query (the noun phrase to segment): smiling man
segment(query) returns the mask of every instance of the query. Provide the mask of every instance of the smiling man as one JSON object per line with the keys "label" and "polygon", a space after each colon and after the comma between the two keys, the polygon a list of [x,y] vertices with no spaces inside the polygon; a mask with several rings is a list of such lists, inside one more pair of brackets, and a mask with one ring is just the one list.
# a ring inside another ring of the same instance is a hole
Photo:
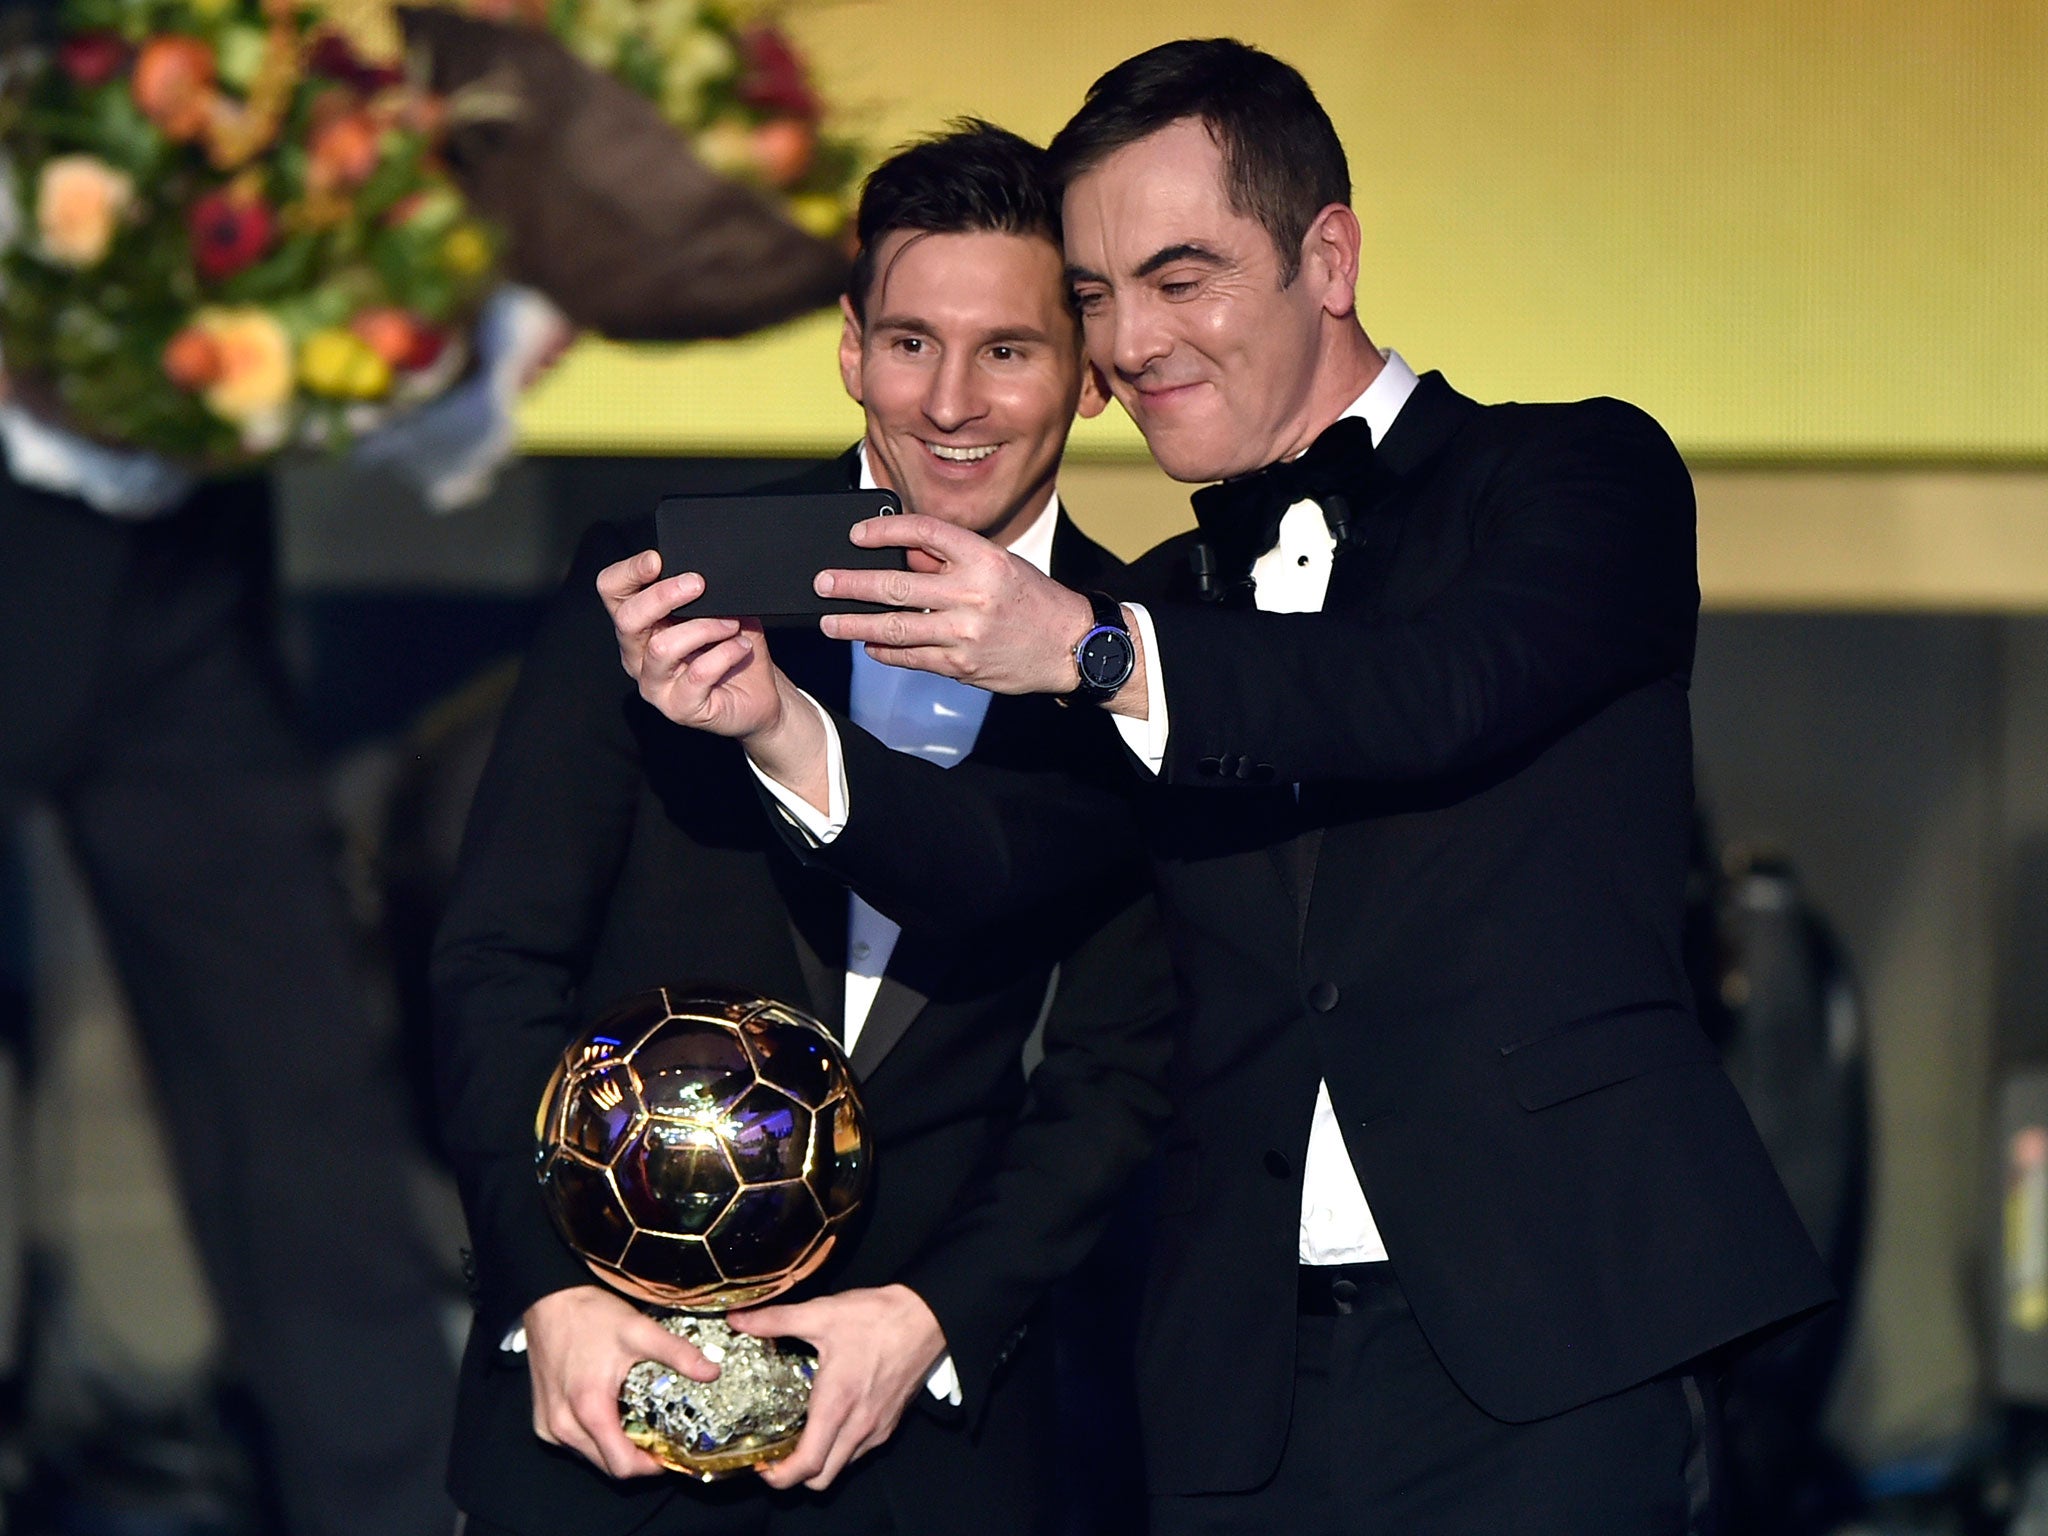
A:
{"label": "smiling man", "polygon": [[1662,429],[1621,401],[1482,406],[1374,344],[1356,313],[1361,241],[1343,145],[1304,79],[1285,64],[1228,39],[1157,47],[1110,70],[1057,138],[1068,266],[1091,356],[1169,474],[1194,483],[1197,530],[1141,560],[1119,606],[1049,579],[996,546],[929,518],[872,520],[855,541],[912,547],[912,572],[821,572],[818,589],[900,610],[829,618],[825,629],[894,664],[1099,706],[1114,717],[1131,761],[1121,796],[1078,778],[937,774],[881,751],[753,666],[727,628],[667,622],[673,589],[618,593],[613,621],[643,695],[672,717],[738,734],[790,819],[793,843],[892,914],[965,924],[1087,885],[1120,827],[1142,824],[1190,1013],[1180,1037],[1139,1369],[1155,1533],[1313,1531],[1371,1536],[1674,1536],[1716,1525],[1714,1370],[1724,1350],[1829,1300],[1827,1278],[1694,1016],[1680,949],[1691,801],[1688,689],[1698,606],[1690,479]]}
{"label": "smiling man", "polygon": [[[1173,987],[1133,835],[1113,835],[1107,874],[1090,891],[974,925],[893,921],[792,856],[760,800],[737,744],[675,727],[635,696],[594,581],[644,585],[651,519],[593,529],[531,651],[477,795],[435,967],[445,1116],[475,1248],[480,1310],[464,1364],[451,1484],[474,1536],[769,1536],[1028,1536],[1054,1528],[1049,1337],[1033,1320],[1046,1287],[1085,1255],[1165,1112],[1161,1077]],[[739,1327],[811,1341],[820,1357],[806,1435],[787,1462],[707,1490],[660,1470],[622,1434],[616,1397],[631,1364],[652,1357],[700,1379],[716,1370],[591,1276],[548,1225],[532,1170],[533,1111],[554,1062],[576,1030],[626,993],[694,977],[792,1000],[836,1029],[862,1086],[878,1169],[860,1230],[788,1303],[734,1315]],[[1066,519],[1054,483],[1075,409],[1098,410],[1062,270],[1056,205],[1040,149],[988,125],[970,124],[893,156],[866,183],[839,362],[866,431],[842,459],[781,490],[888,486],[915,512],[1083,587],[1121,580],[1121,567]],[[1115,761],[1107,718],[881,665],[847,643],[783,631],[774,640],[786,684],[839,710],[883,748],[943,768],[969,761],[1036,778]],[[1043,1054],[1027,1081],[1022,1054],[1036,1030]],[[752,632],[751,664],[766,669],[765,639]]]}

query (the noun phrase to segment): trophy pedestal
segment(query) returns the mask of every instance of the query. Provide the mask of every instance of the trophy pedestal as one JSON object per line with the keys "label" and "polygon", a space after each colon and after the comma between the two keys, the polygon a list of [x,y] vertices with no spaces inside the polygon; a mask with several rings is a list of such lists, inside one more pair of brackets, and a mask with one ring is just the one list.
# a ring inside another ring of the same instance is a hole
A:
{"label": "trophy pedestal", "polygon": [[783,1350],[775,1341],[735,1332],[718,1314],[669,1313],[656,1319],[664,1329],[692,1343],[722,1370],[716,1381],[698,1383],[654,1361],[640,1361],[629,1372],[619,1394],[622,1422],[626,1436],[669,1469],[709,1482],[788,1456],[802,1433],[816,1362],[810,1354]]}

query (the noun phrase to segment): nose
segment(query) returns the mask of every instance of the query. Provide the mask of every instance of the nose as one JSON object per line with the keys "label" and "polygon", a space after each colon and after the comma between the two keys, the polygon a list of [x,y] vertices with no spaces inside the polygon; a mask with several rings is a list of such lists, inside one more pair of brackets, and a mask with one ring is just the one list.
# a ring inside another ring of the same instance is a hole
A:
{"label": "nose", "polygon": [[1171,342],[1154,306],[1144,302],[1141,297],[1132,296],[1115,305],[1110,321],[1112,328],[1110,362],[1115,372],[1128,379],[1140,378],[1170,351]]}
{"label": "nose", "polygon": [[987,410],[987,400],[982,378],[972,355],[955,350],[947,355],[933,374],[924,407],[926,416],[940,432],[952,432],[980,417]]}

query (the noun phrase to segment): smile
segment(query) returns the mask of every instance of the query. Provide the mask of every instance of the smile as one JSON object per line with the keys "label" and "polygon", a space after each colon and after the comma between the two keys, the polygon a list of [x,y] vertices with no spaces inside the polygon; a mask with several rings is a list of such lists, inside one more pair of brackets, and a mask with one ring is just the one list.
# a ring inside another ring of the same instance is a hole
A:
{"label": "smile", "polygon": [[925,445],[931,454],[947,462],[958,463],[974,463],[988,458],[998,450],[999,444],[965,447],[958,447],[926,441]]}

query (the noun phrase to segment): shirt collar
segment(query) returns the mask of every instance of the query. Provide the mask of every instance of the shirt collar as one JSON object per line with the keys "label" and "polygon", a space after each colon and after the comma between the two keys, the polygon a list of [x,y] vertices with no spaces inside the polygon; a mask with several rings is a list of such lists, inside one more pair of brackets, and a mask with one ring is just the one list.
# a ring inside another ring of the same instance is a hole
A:
{"label": "shirt collar", "polygon": [[1338,418],[1361,417],[1367,421],[1374,447],[1378,447],[1417,385],[1417,376],[1399,353],[1389,349],[1380,349],[1385,364],[1363,393]]}
{"label": "shirt collar", "polygon": [[[1042,510],[1008,545],[1010,552],[1025,560],[1041,573],[1049,576],[1056,530],[1062,507],[1056,489]],[[869,490],[879,488],[870,467],[866,443],[864,439],[858,447],[859,474],[858,489]],[[1415,380],[1409,374],[1410,388]]]}

